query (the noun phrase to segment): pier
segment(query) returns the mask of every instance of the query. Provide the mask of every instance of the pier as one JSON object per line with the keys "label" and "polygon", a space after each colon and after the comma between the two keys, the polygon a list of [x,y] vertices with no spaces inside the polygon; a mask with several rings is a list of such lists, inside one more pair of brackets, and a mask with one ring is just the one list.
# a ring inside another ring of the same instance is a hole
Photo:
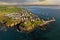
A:
{"label": "pier", "polygon": [[43,26],[49,24],[50,22],[54,22],[55,20],[54,16],[51,20],[45,21],[41,24],[38,26]]}

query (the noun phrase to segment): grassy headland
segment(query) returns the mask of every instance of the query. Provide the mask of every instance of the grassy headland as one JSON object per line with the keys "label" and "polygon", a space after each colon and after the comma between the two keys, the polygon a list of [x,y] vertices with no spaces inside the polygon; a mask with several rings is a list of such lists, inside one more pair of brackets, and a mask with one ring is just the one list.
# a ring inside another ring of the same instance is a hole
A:
{"label": "grassy headland", "polygon": [[3,25],[9,28],[16,27],[17,27],[18,31],[29,31],[27,32],[31,31],[39,25],[44,23],[43,22],[38,16],[37,16],[26,10],[21,8],[19,8],[15,6],[0,6],[0,23],[3,24],[5,24]]}

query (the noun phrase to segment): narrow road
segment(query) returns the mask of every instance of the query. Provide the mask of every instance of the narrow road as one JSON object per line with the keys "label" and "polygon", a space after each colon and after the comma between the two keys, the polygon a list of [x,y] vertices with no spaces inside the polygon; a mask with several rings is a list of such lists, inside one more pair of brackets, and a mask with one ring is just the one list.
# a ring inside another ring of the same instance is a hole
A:
{"label": "narrow road", "polygon": [[55,20],[55,18],[52,19],[47,21],[46,21],[42,24],[38,25],[41,26],[43,26],[49,24],[50,22],[54,22]]}

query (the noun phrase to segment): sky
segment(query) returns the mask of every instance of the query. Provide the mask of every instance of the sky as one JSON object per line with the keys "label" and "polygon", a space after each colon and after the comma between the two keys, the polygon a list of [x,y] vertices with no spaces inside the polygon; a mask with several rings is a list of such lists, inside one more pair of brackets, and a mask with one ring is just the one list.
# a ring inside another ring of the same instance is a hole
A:
{"label": "sky", "polygon": [[19,4],[23,4],[36,5],[60,5],[60,0],[0,0],[0,5],[10,5],[8,4],[12,5],[13,4],[14,5]]}

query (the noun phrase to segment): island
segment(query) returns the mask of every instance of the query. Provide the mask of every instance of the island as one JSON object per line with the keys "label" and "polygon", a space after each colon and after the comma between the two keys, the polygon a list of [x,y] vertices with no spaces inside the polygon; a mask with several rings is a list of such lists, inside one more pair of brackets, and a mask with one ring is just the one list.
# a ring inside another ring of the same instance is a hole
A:
{"label": "island", "polygon": [[23,32],[30,32],[37,28],[38,27],[43,28],[44,25],[46,25],[51,22],[55,21],[55,20],[54,16],[51,20],[47,20],[47,21],[41,19],[36,15],[27,10],[23,8],[21,8],[14,6],[0,6],[0,25],[1,29],[0,30],[2,30],[6,31],[8,27],[9,28],[16,28],[18,30],[16,31]]}

